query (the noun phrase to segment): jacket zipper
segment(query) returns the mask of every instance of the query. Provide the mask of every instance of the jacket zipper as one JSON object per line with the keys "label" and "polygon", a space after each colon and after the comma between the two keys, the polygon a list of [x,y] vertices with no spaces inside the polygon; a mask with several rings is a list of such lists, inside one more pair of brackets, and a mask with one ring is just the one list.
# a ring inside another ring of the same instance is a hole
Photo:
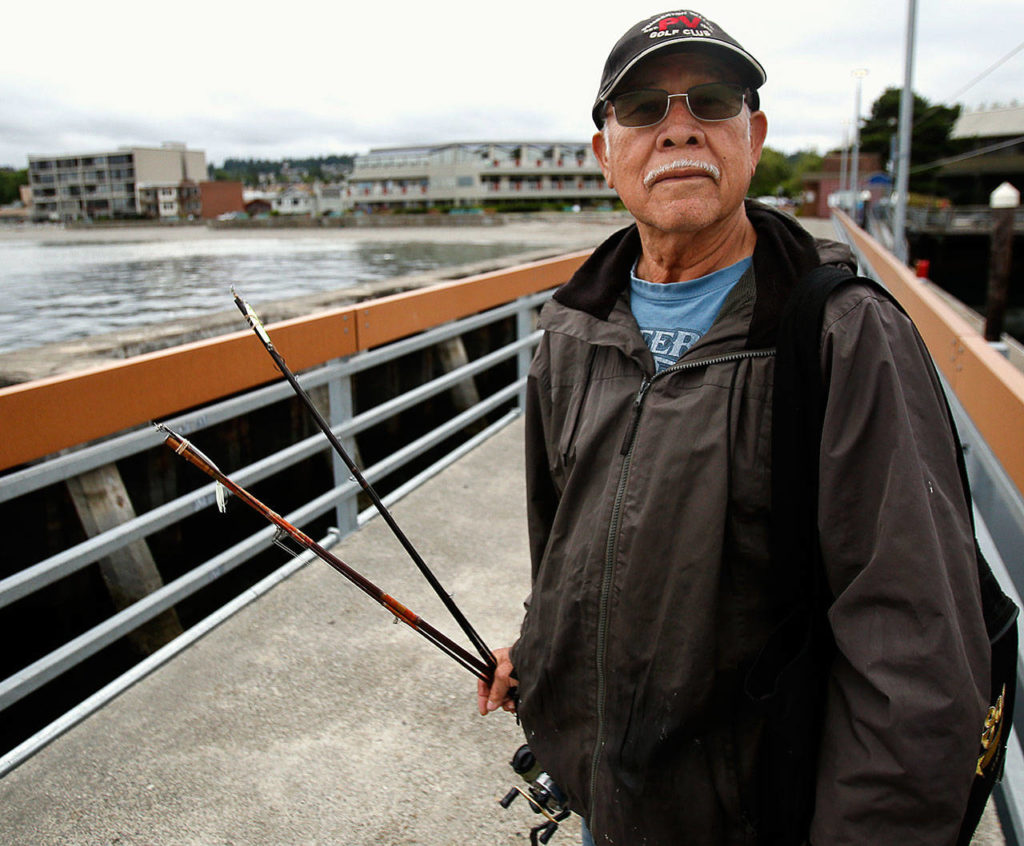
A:
{"label": "jacket zipper", "polygon": [[597,709],[598,728],[592,758],[590,785],[591,825],[597,813],[596,792],[598,773],[601,755],[606,738],[606,704],[607,682],[606,663],[610,597],[622,504],[626,490],[640,418],[647,395],[654,382],[673,373],[748,359],[766,358],[775,355],[775,348],[737,352],[677,363],[651,376],[644,376],[632,407],[630,422],[621,449],[624,458],[611,514],[601,586],[596,649]]}

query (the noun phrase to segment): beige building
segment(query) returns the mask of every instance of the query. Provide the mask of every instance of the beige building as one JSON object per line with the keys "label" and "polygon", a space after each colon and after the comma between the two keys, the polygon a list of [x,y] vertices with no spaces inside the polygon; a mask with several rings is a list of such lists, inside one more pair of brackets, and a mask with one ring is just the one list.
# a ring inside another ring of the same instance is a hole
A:
{"label": "beige building", "polygon": [[200,214],[199,182],[206,179],[205,151],[187,150],[186,144],[167,142],[158,147],[122,147],[115,151],[54,155],[29,155],[29,182],[34,198],[33,219],[39,221],[61,221],[82,219],[146,217],[158,219],[174,219],[194,217]]}
{"label": "beige building", "polygon": [[368,154],[356,157],[353,171],[348,177],[347,199],[354,209],[368,211],[438,207],[480,206],[497,208],[547,204],[582,205],[606,204],[617,197],[606,185],[589,143],[510,141],[503,142],[454,143],[428,146],[372,149]]}

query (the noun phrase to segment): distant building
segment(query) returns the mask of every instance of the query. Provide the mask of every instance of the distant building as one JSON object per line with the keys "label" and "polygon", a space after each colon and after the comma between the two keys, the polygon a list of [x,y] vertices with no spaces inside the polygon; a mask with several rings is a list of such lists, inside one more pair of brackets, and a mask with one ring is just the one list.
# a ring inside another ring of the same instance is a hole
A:
{"label": "distant building", "polygon": [[316,200],[311,186],[303,184],[295,184],[287,187],[274,197],[272,201],[273,211],[280,215],[314,215],[316,211]]}
{"label": "distant building", "polygon": [[[345,188],[342,184],[323,184],[318,182],[310,184],[302,183],[289,185],[270,197],[273,212],[279,215],[302,215],[316,217],[329,215],[336,216],[341,214],[351,206]],[[257,199],[256,192],[249,192],[253,199]]]}
{"label": "distant building", "polygon": [[[175,185],[158,184],[148,184],[137,188],[139,212],[142,217],[159,220],[193,219],[201,215],[201,198],[199,186],[194,181],[185,179]],[[87,215],[92,218],[98,215]]]}
{"label": "distant building", "polygon": [[255,198],[244,203],[244,211],[250,217],[255,217],[269,215],[272,210],[272,202],[268,200],[260,198]]}
{"label": "distant building", "polygon": [[236,213],[241,213],[245,211],[242,183],[237,181],[205,181],[199,183],[200,201],[200,216],[205,219],[213,219],[223,214]]}
{"label": "distant building", "polygon": [[62,221],[83,219],[148,217],[156,219],[197,217],[201,211],[199,182],[206,179],[206,164],[204,151],[188,150],[184,144],[168,142],[158,147],[122,147],[115,151],[54,155],[29,155],[29,183],[33,193],[33,219],[37,221]]}
{"label": "distant building", "polygon": [[356,157],[353,170],[348,177],[347,196],[353,208],[364,211],[405,210],[467,206],[496,207],[550,202],[572,205],[606,204],[616,199],[615,193],[607,187],[589,143],[508,141],[504,142],[456,143],[426,146],[372,149],[368,154]]}
{"label": "distant building", "polygon": [[[841,152],[831,152],[824,157],[821,171],[805,173],[802,177],[803,196],[799,209],[802,216],[826,218],[831,215],[831,207],[838,204],[843,172],[843,156]],[[879,179],[881,175],[881,158],[878,153],[861,153],[858,158],[858,180],[862,191],[867,190],[871,192],[873,202],[888,191],[887,182]],[[851,165],[853,158],[852,153],[847,155],[847,182],[851,177]]]}
{"label": "distant building", "polygon": [[1024,106],[1013,104],[963,112],[954,125],[950,138],[961,141],[973,155],[963,157],[942,166],[938,177],[956,205],[987,205],[991,192],[1003,182],[1008,181],[1020,190],[1024,190]]}

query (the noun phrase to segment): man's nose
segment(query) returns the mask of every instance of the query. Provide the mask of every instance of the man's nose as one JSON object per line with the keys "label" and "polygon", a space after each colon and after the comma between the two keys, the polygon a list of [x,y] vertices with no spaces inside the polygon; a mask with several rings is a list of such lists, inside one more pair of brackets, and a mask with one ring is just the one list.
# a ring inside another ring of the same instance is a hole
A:
{"label": "man's nose", "polygon": [[668,112],[659,129],[659,146],[669,146],[701,145],[704,141],[704,130],[700,121],[691,114],[686,97],[672,97],[669,101]]}

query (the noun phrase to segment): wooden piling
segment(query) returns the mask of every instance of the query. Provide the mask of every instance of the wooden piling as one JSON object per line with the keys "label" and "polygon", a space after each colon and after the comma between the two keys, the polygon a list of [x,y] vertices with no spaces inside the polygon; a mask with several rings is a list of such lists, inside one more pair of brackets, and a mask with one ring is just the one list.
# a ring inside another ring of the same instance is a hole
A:
{"label": "wooden piling", "polygon": [[1001,339],[1008,295],[1014,231],[1014,220],[1020,197],[1019,190],[1005,181],[989,195],[992,221],[991,248],[984,338],[990,342],[997,342]]}
{"label": "wooden piling", "polygon": [[[450,372],[464,366],[468,365],[469,359],[462,337],[456,337],[437,344],[437,349],[440,363],[445,373]],[[481,401],[474,379],[470,376],[454,385],[449,392],[456,409],[460,412],[467,410]],[[483,421],[478,421],[466,430],[471,432],[482,428]]]}
{"label": "wooden piling", "polygon": [[[92,537],[115,528],[137,516],[117,466],[109,464],[67,480],[66,484],[79,517],[88,536]],[[99,561],[99,568],[114,606],[120,612],[163,586],[163,581],[146,541],[136,540]],[[147,656],[183,632],[175,610],[168,609],[127,635],[128,641],[137,652]]]}
{"label": "wooden piling", "polygon": [[998,208],[992,210],[993,223],[984,338],[989,341],[999,341],[1002,335],[1009,290],[1009,279],[1012,256],[1012,248],[1015,208]]}

